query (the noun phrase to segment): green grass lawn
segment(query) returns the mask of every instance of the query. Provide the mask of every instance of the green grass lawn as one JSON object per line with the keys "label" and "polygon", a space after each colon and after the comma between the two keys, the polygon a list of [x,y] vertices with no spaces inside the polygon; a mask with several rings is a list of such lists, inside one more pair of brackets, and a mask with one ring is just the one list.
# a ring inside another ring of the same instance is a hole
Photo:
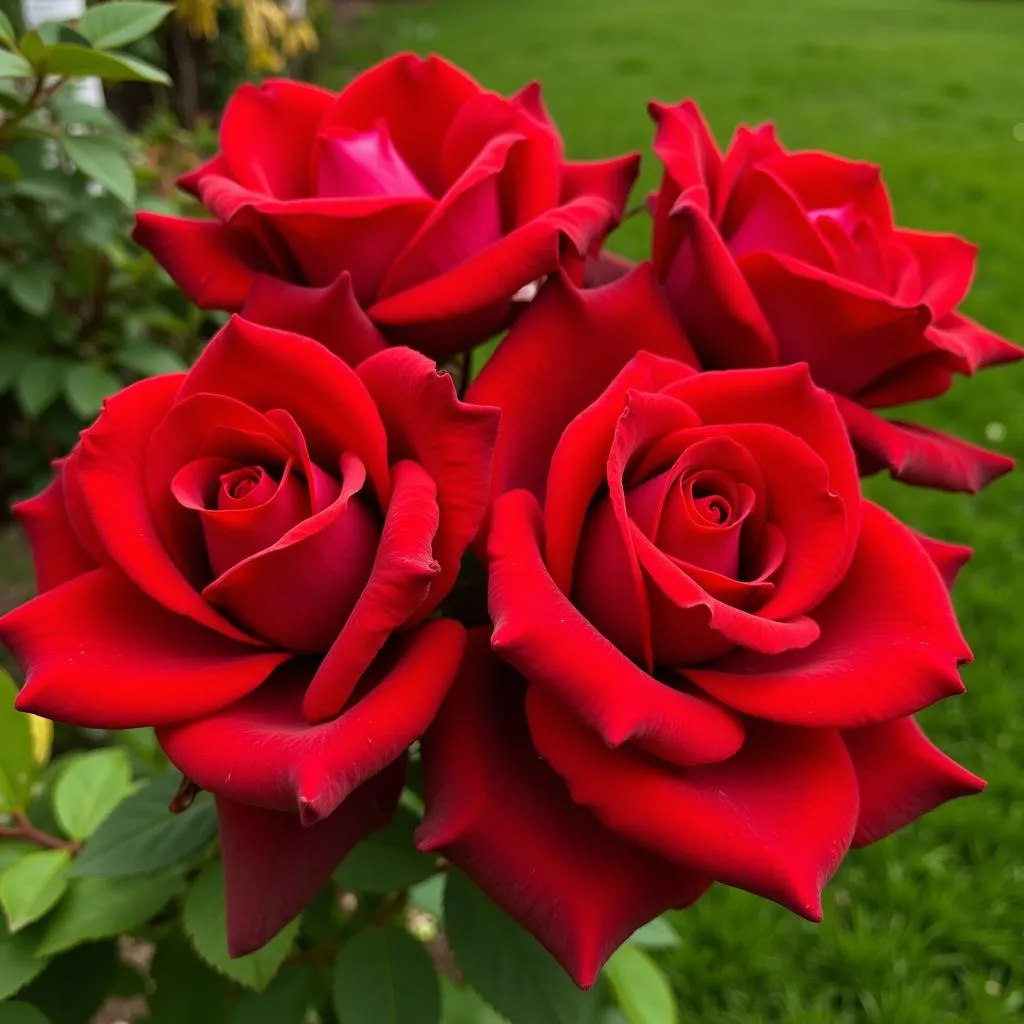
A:
{"label": "green grass lawn", "polygon": [[[352,37],[328,80],[339,85],[352,69],[400,49],[441,52],[502,92],[539,78],[572,157],[597,157],[650,146],[645,101],[696,97],[723,142],[735,124],[773,118],[790,147],[820,147],[883,164],[900,220],[909,225],[961,233],[982,245],[978,280],[967,309],[995,329],[1024,341],[1024,144],[1013,131],[1024,118],[1024,3],[963,0],[438,0],[378,5]],[[969,693],[921,716],[931,735],[991,784],[985,795],[950,805],[873,849],[854,853],[828,890],[824,925],[807,925],[773,905],[721,887],[676,920],[685,942],[669,963],[686,1022],[764,1023],[984,1024],[1024,1020],[1024,475],[1014,474],[977,498],[926,493],[872,480],[869,491],[912,524],[936,535],[973,544],[978,552],[957,586],[956,603],[977,660],[965,673]],[[1024,459],[1024,366],[986,373],[919,411],[920,418],[977,441]],[[646,226],[633,221],[611,245],[634,258],[646,254]],[[655,162],[648,159],[642,185],[656,182]]]}

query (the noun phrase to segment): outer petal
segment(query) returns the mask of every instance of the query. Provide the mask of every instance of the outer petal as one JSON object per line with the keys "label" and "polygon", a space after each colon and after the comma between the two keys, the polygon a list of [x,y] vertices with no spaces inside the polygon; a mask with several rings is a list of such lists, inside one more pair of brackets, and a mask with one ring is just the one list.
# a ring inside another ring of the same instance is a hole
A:
{"label": "outer petal", "polygon": [[430,360],[407,349],[394,348],[368,359],[357,372],[375,401],[388,434],[391,459],[410,458],[418,462],[436,483],[440,522],[433,543],[433,557],[441,566],[426,603],[416,615],[417,621],[426,618],[446,596],[457,577],[464,552],[477,531],[486,511],[494,447],[497,438],[500,410],[459,402],[451,376],[438,370]]}
{"label": "outer petal", "polygon": [[202,308],[234,311],[242,307],[258,272],[273,272],[273,263],[255,240],[216,220],[196,220],[140,211],[132,235],[135,241],[150,251],[192,301]]}
{"label": "outer petal", "polygon": [[293,284],[265,274],[256,275],[241,311],[243,317],[253,322],[315,339],[350,365],[355,367],[364,359],[386,347],[386,341],[358,304],[353,289],[351,275],[345,270],[330,284],[322,288],[314,288]]}
{"label": "outer petal", "polygon": [[525,704],[535,746],[566,781],[573,800],[590,808],[608,828],[676,863],[711,875],[714,879],[772,898],[811,920],[821,920],[820,892],[848,849],[856,826],[858,802],[856,779],[844,745],[836,732],[751,724],[742,751],[720,763],[688,768],[670,768],[634,749],[612,750],[536,686],[530,688]]}
{"label": "outer petal", "polygon": [[97,563],[82,545],[70,522],[65,503],[61,464],[57,463],[53,480],[41,493],[14,506],[13,511],[28,539],[34,563],[37,592],[42,593],[97,567]]}
{"label": "outer petal", "polygon": [[906,483],[955,491],[977,493],[1014,468],[1014,461],[1010,458],[922,426],[899,421],[889,421],[855,403],[837,397],[837,403],[846,423],[859,458],[862,473],[866,475],[887,468],[893,477]]}
{"label": "outer petal", "polygon": [[666,909],[690,904],[705,890],[710,881],[700,874],[680,869],[604,828],[587,810],[572,803],[561,779],[535,755],[522,712],[523,683],[490,653],[486,628],[471,631],[458,682],[422,743],[426,814],[416,838],[420,849],[437,850],[465,872],[521,924],[535,934],[582,987],[590,987],[608,956],[639,926]]}
{"label": "outer petal", "polygon": [[245,699],[209,716],[160,729],[159,740],[173,763],[201,787],[232,800],[282,812],[299,813],[307,825],[328,817],[353,791],[393,762],[428,727],[454,678],[464,649],[465,630],[453,620],[437,620],[394,642],[363,679],[362,694],[338,717],[319,725],[310,725],[302,713],[302,694],[311,666],[294,661]]}
{"label": "outer petal", "polygon": [[734,754],[743,742],[744,731],[739,719],[717,704],[664,684],[642,670],[595,630],[557,587],[541,561],[540,514],[534,498],[521,490],[501,498],[497,504],[489,549],[491,564],[489,607],[494,622],[493,647],[529,680],[555,694],[609,745],[618,746],[631,740],[645,749],[678,764],[697,764],[722,760]]}
{"label": "outer petal", "polygon": [[342,860],[358,842],[390,821],[398,802],[404,780],[406,759],[403,755],[349,795],[342,805],[324,820],[304,827],[298,815],[251,806],[218,796],[217,805],[227,905],[228,948],[231,956],[241,956],[259,949],[308,906]]}
{"label": "outer petal", "polygon": [[0,618],[0,635],[29,676],[17,702],[20,709],[84,727],[123,728],[161,724],[215,711],[255,689],[291,655],[282,652],[260,651],[206,629],[187,618],[169,612],[143,594],[114,569],[96,569],[51,590]]}
{"label": "outer petal", "polygon": [[905,297],[908,302],[924,302],[931,310],[934,317],[939,318],[952,311],[966,295],[973,279],[978,248],[959,236],[901,229],[894,232],[897,239],[911,251],[917,263],[921,285],[920,294]]}
{"label": "outer petal", "polygon": [[323,466],[335,465],[341,453],[348,450],[361,459],[382,507],[386,507],[389,494],[387,439],[375,405],[354,371],[320,344],[298,335],[253,324],[236,316],[212,340],[186,378],[177,401],[205,391],[236,398],[261,412],[282,408],[290,413],[302,429],[314,461]]}
{"label": "outer petal", "polygon": [[696,366],[692,351],[671,317],[649,265],[643,264],[626,277],[600,289],[578,290],[562,278],[549,280],[466,393],[470,402],[500,407],[502,418],[496,450],[492,492],[495,496],[516,487],[525,487],[542,497],[551,455],[566,425],[597,397],[640,349]]}
{"label": "outer petal", "polygon": [[1024,349],[989,330],[966,316],[953,312],[933,325],[932,330],[944,336],[945,344],[964,353],[972,369],[1015,362],[1024,357]]}
{"label": "outer petal", "polygon": [[842,735],[855,769],[860,796],[860,812],[854,845],[863,846],[881,839],[951,799],[980,792],[985,786],[984,781],[963,768],[932,744],[913,718],[907,717],[857,730],[846,731]]}
{"label": "outer petal", "polygon": [[822,632],[819,640],[806,648],[773,656],[742,652],[725,657],[712,667],[685,670],[685,676],[716,698],[744,713],[783,723],[803,726],[853,728],[913,713],[951,694],[963,692],[956,666],[971,655],[959,631],[943,579],[923,548],[904,525],[877,506],[865,501],[860,544],[846,577],[814,614]]}
{"label": "outer petal", "polygon": [[948,588],[952,588],[960,572],[974,553],[970,547],[950,543],[936,539],[916,531],[912,531],[917,541],[925,550],[936,566]]}
{"label": "outer petal", "polygon": [[303,713],[310,721],[324,721],[339,713],[348,700],[363,674],[392,633],[414,621],[441,569],[433,554],[433,541],[438,528],[439,513],[436,501],[436,485],[421,466],[411,461],[402,461],[395,466],[394,488],[370,577],[338,637],[328,652],[307,690],[303,703]]}

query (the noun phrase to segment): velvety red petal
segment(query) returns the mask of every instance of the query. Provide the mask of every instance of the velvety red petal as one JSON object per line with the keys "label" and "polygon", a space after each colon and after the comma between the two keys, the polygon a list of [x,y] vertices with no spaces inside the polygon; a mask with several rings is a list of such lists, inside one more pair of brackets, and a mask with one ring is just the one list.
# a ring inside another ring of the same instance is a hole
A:
{"label": "velvety red petal", "polygon": [[893,477],[907,483],[953,491],[976,493],[1013,469],[1015,464],[1011,458],[919,425],[885,419],[853,402],[837,398],[837,403],[846,423],[864,475],[888,469]]}
{"label": "velvety red petal", "polygon": [[496,448],[492,492],[496,495],[515,487],[525,487],[542,496],[551,455],[566,425],[604,390],[641,347],[647,351],[695,365],[695,357],[668,310],[649,265],[643,264],[628,276],[602,288],[579,290],[560,277],[550,280],[526,310],[468,390],[467,401],[500,407],[502,416]]}
{"label": "velvety red petal", "polygon": [[454,679],[464,649],[465,631],[458,622],[437,619],[392,642],[363,678],[359,694],[339,716],[320,724],[310,724],[302,712],[303,691],[314,667],[296,659],[244,699],[213,714],[160,729],[159,740],[173,764],[201,787],[227,798],[281,812],[299,813],[307,824],[329,817],[350,794],[400,756],[428,727]]}
{"label": "velvety red petal", "polygon": [[[673,106],[652,102],[648,106],[648,111],[657,128],[652,148],[664,167],[668,181],[661,187],[665,198],[671,198],[664,210],[659,203],[659,211],[666,215],[679,198],[707,213],[712,213],[722,158],[711,132],[698,107],[692,100],[685,100]],[[653,261],[660,275],[665,271],[675,246],[670,237],[674,231],[666,216],[659,216],[654,224]]]}
{"label": "velvety red petal", "polygon": [[353,369],[312,339],[258,325],[235,316],[208,345],[184,381],[178,401],[205,391],[238,399],[260,412],[283,408],[291,414],[302,430],[314,462],[323,466],[334,466],[342,452],[349,451],[360,458],[382,507],[386,507],[390,489],[386,435],[375,405]]}
{"label": "velvety red petal", "polygon": [[133,239],[144,248],[148,249],[190,299],[201,308],[234,311],[242,307],[258,272],[271,272],[273,264],[256,242],[216,220],[196,220],[140,211],[132,235]]}
{"label": "velvety red petal", "polygon": [[900,229],[894,235],[912,254],[917,264],[921,286],[918,294],[904,297],[908,303],[923,302],[930,308],[934,317],[939,318],[952,311],[967,294],[974,274],[977,251],[976,246],[955,235]]}
{"label": "velvety red petal", "polygon": [[362,73],[349,83],[335,101],[321,126],[321,133],[342,126],[365,132],[383,120],[397,150],[419,179],[436,197],[444,193],[445,183],[442,178],[439,154],[439,140],[444,138],[452,121],[462,106],[482,90],[470,76],[442,58],[432,55],[424,59],[410,53],[403,53],[390,58]]}
{"label": "velvety red petal", "polygon": [[685,669],[685,676],[718,700],[744,713],[778,722],[809,727],[855,728],[916,712],[949,695],[964,692],[956,666],[972,656],[960,633],[943,578],[908,528],[877,506],[865,501],[860,542],[847,576],[813,614],[822,632],[818,641],[804,649],[771,656],[742,652],[725,657],[710,667]]}
{"label": "velvety red petal", "polygon": [[351,366],[357,366],[363,359],[386,348],[386,341],[359,305],[354,294],[351,275],[343,271],[332,283],[321,288],[304,287],[262,274],[256,275],[241,310],[242,316],[247,320],[270,327],[289,331],[317,340]]}
{"label": "velvety red petal", "polygon": [[883,838],[951,799],[981,792],[985,787],[985,782],[962,767],[933,745],[912,717],[905,717],[865,728],[843,732],[842,736],[854,766],[860,795],[860,811],[854,845],[864,846]]}
{"label": "velvety red petal", "polygon": [[932,560],[948,588],[952,589],[959,573],[971,558],[973,552],[970,547],[941,541],[916,531],[911,531],[918,542],[924,549]]}
{"label": "velvety red petal", "polygon": [[588,288],[597,288],[617,281],[628,274],[636,267],[636,263],[610,251],[603,251],[596,256],[587,258],[584,268],[583,285]]}
{"label": "velvety red petal", "polygon": [[64,496],[61,464],[56,464],[54,477],[50,484],[39,494],[14,506],[12,510],[28,539],[34,565],[37,592],[42,593],[97,567],[97,562],[82,545],[69,519]]}
{"label": "velvety red petal", "polygon": [[303,712],[310,721],[324,721],[338,714],[348,700],[362,675],[393,632],[415,621],[441,568],[434,556],[433,545],[439,522],[435,483],[419,464],[405,459],[394,466],[394,488],[370,576],[352,611],[307,689],[303,703]]}
{"label": "velvety red petal", "polygon": [[83,727],[122,728],[153,725],[213,712],[258,687],[290,655],[239,644],[159,606],[113,569],[96,569],[46,592],[0,619],[0,635],[27,674],[27,683],[18,696],[18,708]]}
{"label": "velvety red petal", "polygon": [[222,156],[234,180],[244,187],[284,200],[294,199],[309,195],[313,184],[310,179],[311,159],[318,124],[334,100],[334,94],[315,86],[285,79],[270,79],[258,86],[245,82],[234,92],[224,111],[219,132]]}
{"label": "velvety red petal", "polygon": [[710,881],[704,876],[675,866],[607,830],[588,811],[572,802],[561,779],[535,754],[522,710],[523,683],[489,651],[487,628],[471,631],[458,680],[422,743],[426,812],[416,837],[420,849],[441,852],[546,946],[581,987],[590,987],[609,955],[639,926],[668,908],[687,906],[703,893]]}
{"label": "velvety red petal", "polygon": [[492,642],[496,650],[532,683],[540,684],[559,697],[609,745],[618,746],[630,741],[677,764],[693,764],[722,760],[735,752],[743,742],[744,729],[739,719],[715,703],[659,682],[620,652],[588,622],[557,587],[540,559],[540,511],[533,496],[520,490],[498,499],[489,544],[491,563],[489,606],[495,626]]}
{"label": "velvety red petal", "polygon": [[319,822],[304,827],[298,815],[251,806],[218,795],[216,800],[225,885],[229,953],[238,957],[259,949],[307,907],[341,862],[360,840],[388,824],[399,801],[405,775],[405,756],[401,756],[393,764],[352,792],[336,811]]}
{"label": "velvety red petal", "polygon": [[843,742],[835,731],[800,729],[750,723],[742,749],[723,762],[683,768],[666,765],[635,749],[612,750],[537,686],[529,687],[525,708],[536,749],[566,781],[573,801],[589,808],[608,828],[667,859],[720,881],[771,898],[813,921],[821,918],[820,893],[850,845],[857,821],[858,798],[856,778]]}
{"label": "velvety red petal", "polygon": [[569,202],[578,197],[592,195],[601,197],[614,213],[614,224],[618,224],[623,217],[630,193],[639,173],[641,156],[635,153],[608,160],[577,162],[566,162],[562,168],[562,184],[561,203]]}
{"label": "velvety red petal", "polygon": [[971,369],[1016,362],[1024,357],[1024,349],[989,330],[966,316],[953,312],[937,321],[931,329],[943,338],[942,344],[964,354]]}
{"label": "velvety red petal", "polygon": [[359,367],[358,374],[375,401],[388,434],[391,459],[411,458],[420,464],[437,485],[439,524],[433,543],[433,557],[441,566],[426,603],[417,614],[416,621],[427,617],[448,594],[458,574],[464,552],[478,530],[486,510],[494,446],[497,438],[500,410],[459,401],[451,375],[439,372],[433,362],[409,349],[394,348],[370,358]]}

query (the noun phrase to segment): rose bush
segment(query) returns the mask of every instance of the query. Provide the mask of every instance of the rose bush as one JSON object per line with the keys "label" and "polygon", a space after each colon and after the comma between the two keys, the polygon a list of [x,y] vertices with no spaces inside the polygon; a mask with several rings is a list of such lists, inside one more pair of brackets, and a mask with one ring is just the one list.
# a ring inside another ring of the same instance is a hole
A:
{"label": "rose bush", "polygon": [[949,389],[953,376],[1021,358],[1022,350],[957,311],[973,277],[976,248],[959,237],[897,228],[878,166],[817,152],[790,152],[779,144],[772,126],[740,127],[726,152],[720,152],[694,102],[650,106],[657,128],[654,149],[665,168],[661,188],[654,200],[653,262],[678,319],[688,333],[705,368],[718,369],[807,362],[816,383],[834,394],[865,474],[885,468],[908,483],[975,492],[1013,467],[1009,459],[925,427],[881,417],[874,410],[934,397]]}
{"label": "rose bush", "polygon": [[41,495],[15,509],[32,545],[40,596],[0,619],[0,635],[28,673],[17,707],[81,726],[116,728],[153,725],[169,758],[192,782],[216,795],[225,868],[231,948],[237,953],[257,948],[302,909],[357,840],[390,820],[404,782],[405,751],[429,723],[453,679],[465,644],[463,626],[431,615],[454,584],[464,550],[483,515],[497,413],[457,401],[451,379],[419,353],[395,347],[368,358],[356,372],[313,340],[234,319],[216,336],[191,371],[143,380],[111,399]]}
{"label": "rose bush", "polygon": [[982,782],[934,749],[910,716],[962,688],[957,667],[971,655],[958,629],[943,577],[951,578],[966,552],[918,536],[861,495],[855,459],[835,398],[814,385],[805,365],[700,373],[648,266],[602,288],[578,292],[564,280],[550,282],[470,389],[468,398],[502,409],[495,463],[495,504],[489,539],[490,654],[486,628],[474,634],[456,686],[423,744],[427,813],[418,840],[422,849],[440,850],[543,941],[581,985],[591,984],[605,959],[635,928],[666,908],[684,906],[717,880],[766,896],[813,920],[821,916],[820,891],[851,845],[873,842],[947,799],[980,789]]}
{"label": "rose bush", "polygon": [[[135,237],[154,253],[188,295],[201,307],[244,311],[248,317],[320,337],[335,308],[356,302],[390,342],[409,344],[440,360],[488,339],[511,321],[519,292],[562,265],[582,274],[582,256],[596,248],[619,219],[639,165],[637,155],[591,164],[564,161],[561,140],[533,84],[508,100],[486,90],[446,60],[405,55],[393,58],[357,77],[339,94],[285,80],[240,88],[226,107],[220,131],[221,151],[214,159],[182,179],[181,186],[199,197],[214,218],[205,222],[140,212]],[[341,353],[354,362],[366,352],[354,346]]]}

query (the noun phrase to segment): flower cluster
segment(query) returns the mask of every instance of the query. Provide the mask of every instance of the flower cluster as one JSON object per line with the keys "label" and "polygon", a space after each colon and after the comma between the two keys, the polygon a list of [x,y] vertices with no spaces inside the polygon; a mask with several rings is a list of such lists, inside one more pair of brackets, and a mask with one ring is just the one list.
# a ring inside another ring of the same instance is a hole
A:
{"label": "flower cluster", "polygon": [[[197,304],[236,313],[188,372],[141,381],[110,400],[42,494],[16,509],[33,549],[40,595],[0,620],[0,634],[28,673],[18,707],[84,727],[153,726],[172,764],[217,799],[233,953],[257,949],[306,906],[354,844],[392,818],[417,741],[425,812],[416,845],[444,856],[542,941],[582,986],[590,985],[610,953],[647,919],[697,900],[713,882],[742,887],[816,920],[822,888],[850,847],[872,842],[982,782],[934,748],[913,714],[962,688],[957,667],[969,658],[947,591],[970,551],[917,534],[861,494],[860,476],[883,469],[908,483],[974,492],[1010,468],[1007,458],[878,411],[943,393],[956,375],[1019,358],[1022,351],[960,313],[976,251],[959,238],[897,228],[878,168],[824,153],[786,151],[769,126],[740,130],[723,153],[692,103],[650,106],[663,181],[648,205],[654,221],[650,260],[633,265],[602,248],[624,213],[640,158],[571,163],[535,85],[506,100],[443,60],[402,55],[358,76],[339,95],[284,80],[238,90],[224,114],[219,155],[182,179],[212,216],[194,221],[140,213],[136,234]],[[493,356],[471,381],[465,352],[502,334]]]}

